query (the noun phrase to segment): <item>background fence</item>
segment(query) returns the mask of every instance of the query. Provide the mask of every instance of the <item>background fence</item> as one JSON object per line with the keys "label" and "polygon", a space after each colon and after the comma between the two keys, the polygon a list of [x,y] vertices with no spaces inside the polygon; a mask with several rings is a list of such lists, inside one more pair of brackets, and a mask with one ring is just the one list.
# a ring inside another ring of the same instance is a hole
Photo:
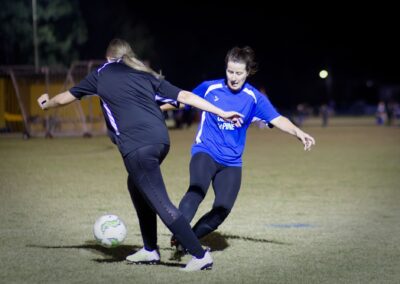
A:
{"label": "background fence", "polygon": [[48,93],[53,96],[70,88],[82,79],[89,73],[100,66],[105,61],[95,60],[85,61],[74,62],[69,69],[43,67],[36,71],[33,66],[0,66],[0,131],[4,133],[22,132],[26,138],[33,136],[45,136],[49,137],[56,136],[88,136],[100,134],[104,134],[106,129],[100,106],[99,98],[95,96],[86,97],[63,108],[46,111],[42,111],[35,100],[43,93]]}

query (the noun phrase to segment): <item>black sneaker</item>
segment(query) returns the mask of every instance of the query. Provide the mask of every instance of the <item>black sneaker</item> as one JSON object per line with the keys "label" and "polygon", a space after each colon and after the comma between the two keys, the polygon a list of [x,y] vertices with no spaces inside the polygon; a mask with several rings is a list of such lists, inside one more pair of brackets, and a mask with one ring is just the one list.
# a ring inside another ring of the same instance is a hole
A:
{"label": "black sneaker", "polygon": [[182,257],[186,255],[188,253],[174,236],[172,236],[170,241],[171,247],[175,247],[175,249],[173,249],[173,251],[169,260],[172,260],[181,261]]}

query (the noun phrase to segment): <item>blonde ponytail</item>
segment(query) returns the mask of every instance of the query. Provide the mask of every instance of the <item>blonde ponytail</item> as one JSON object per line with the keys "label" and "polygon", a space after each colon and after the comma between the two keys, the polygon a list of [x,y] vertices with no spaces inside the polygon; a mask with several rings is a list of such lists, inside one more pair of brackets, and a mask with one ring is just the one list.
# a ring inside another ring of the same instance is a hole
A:
{"label": "blonde ponytail", "polygon": [[161,77],[161,75],[157,73],[149,67],[147,66],[141,61],[134,56],[131,56],[127,54],[126,54],[122,56],[122,60],[125,64],[134,69],[152,74],[155,77],[160,79]]}
{"label": "blonde ponytail", "polygon": [[162,76],[156,72],[137,58],[130,45],[126,41],[117,38],[112,40],[109,45],[107,49],[106,56],[114,60],[122,59],[123,62],[130,67],[136,70],[142,71],[151,74],[157,78],[161,80]]}

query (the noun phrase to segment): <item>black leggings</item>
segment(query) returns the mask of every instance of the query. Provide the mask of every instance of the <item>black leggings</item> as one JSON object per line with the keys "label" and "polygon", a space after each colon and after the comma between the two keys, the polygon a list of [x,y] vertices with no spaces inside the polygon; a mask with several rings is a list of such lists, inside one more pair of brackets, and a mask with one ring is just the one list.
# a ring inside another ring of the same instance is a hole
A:
{"label": "black leggings", "polygon": [[240,189],[241,181],[242,168],[222,165],[214,161],[208,154],[200,152],[194,155],[190,162],[190,185],[187,192],[179,204],[179,209],[187,220],[191,222],[200,204],[203,200],[212,181],[214,191],[215,195],[215,199],[211,210],[200,218],[198,222],[194,225],[193,230],[196,235],[199,239],[217,229],[220,224],[224,221],[231,211]]}
{"label": "black leggings", "polygon": [[185,248],[193,255],[197,257],[203,257],[204,251],[195,235],[191,229],[189,222],[184,218],[179,210],[173,205],[168,196],[163,180],[160,168],[160,165],[168,153],[169,149],[169,145],[162,144],[146,145],[138,149],[124,157],[124,163],[129,174],[128,179],[128,187],[132,201],[137,212],[140,227],[145,249],[150,250],[157,249],[157,215],[176,237]]}

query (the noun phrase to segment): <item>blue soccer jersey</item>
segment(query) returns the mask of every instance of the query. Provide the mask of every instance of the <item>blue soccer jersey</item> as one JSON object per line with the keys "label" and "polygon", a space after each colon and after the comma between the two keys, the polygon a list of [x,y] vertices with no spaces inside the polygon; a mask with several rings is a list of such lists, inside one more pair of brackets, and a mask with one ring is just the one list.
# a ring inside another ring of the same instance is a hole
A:
{"label": "blue soccer jersey", "polygon": [[240,91],[236,92],[232,92],[226,84],[224,79],[210,81],[205,81],[193,90],[194,93],[220,108],[227,111],[236,111],[244,115],[242,127],[236,127],[230,122],[225,121],[216,115],[208,112],[202,112],[201,119],[199,127],[192,150],[192,155],[200,152],[204,152],[210,155],[218,163],[229,166],[242,166],[242,155],[244,150],[246,139],[246,133],[249,126],[253,121],[261,121],[268,123],[272,120],[280,115],[265,95],[249,84],[245,83]]}

